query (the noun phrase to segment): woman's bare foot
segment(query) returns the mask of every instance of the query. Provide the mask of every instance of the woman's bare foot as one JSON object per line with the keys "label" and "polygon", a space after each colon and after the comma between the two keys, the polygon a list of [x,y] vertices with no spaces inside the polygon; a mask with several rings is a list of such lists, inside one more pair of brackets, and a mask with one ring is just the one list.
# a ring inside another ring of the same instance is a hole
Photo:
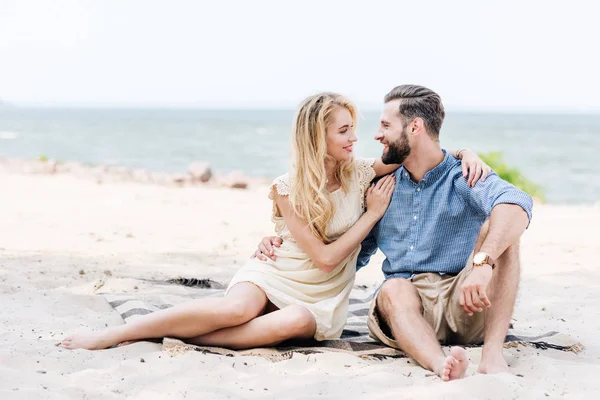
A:
{"label": "woman's bare foot", "polygon": [[478,368],[478,372],[482,374],[487,374],[506,373],[510,372],[508,365],[502,356],[502,354],[498,355],[492,356],[483,356]]}
{"label": "woman's bare foot", "polygon": [[466,352],[463,348],[456,346],[451,348],[451,356],[446,357],[444,363],[440,368],[438,374],[443,381],[447,381],[459,379],[463,378],[465,376],[466,372],[469,362]]}
{"label": "woman's bare foot", "polygon": [[79,333],[79,334],[72,335],[64,339],[60,344],[61,347],[72,350],[80,348],[90,350],[95,350],[106,349],[119,343],[119,341],[115,341],[114,336],[110,334],[110,330],[103,330],[103,331]]}
{"label": "woman's bare foot", "polygon": [[117,347],[121,347],[129,345],[140,342],[142,340],[132,340],[128,341],[122,342],[116,345]]}

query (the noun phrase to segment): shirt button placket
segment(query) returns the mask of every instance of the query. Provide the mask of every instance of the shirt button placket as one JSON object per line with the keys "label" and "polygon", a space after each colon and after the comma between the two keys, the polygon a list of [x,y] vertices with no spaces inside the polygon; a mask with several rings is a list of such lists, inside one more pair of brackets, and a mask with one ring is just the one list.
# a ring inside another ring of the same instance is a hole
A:
{"label": "shirt button placket", "polygon": [[417,217],[421,202],[421,189],[420,185],[416,187],[413,198],[413,223],[411,224],[410,235],[410,245],[409,250],[411,253],[409,256],[411,268],[411,273],[413,274],[415,273],[414,268],[414,249],[417,244],[418,238],[418,229],[416,221],[417,221],[418,217]]}

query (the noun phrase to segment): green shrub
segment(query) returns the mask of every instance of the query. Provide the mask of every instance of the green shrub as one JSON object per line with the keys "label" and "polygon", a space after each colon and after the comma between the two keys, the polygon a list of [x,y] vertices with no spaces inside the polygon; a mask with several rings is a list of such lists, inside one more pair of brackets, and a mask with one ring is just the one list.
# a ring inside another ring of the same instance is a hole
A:
{"label": "green shrub", "polygon": [[503,154],[500,152],[492,152],[488,153],[479,154],[480,158],[492,168],[499,177],[527,193],[534,198],[540,201],[544,201],[544,193],[541,186],[527,179],[518,169],[509,167],[504,160]]}

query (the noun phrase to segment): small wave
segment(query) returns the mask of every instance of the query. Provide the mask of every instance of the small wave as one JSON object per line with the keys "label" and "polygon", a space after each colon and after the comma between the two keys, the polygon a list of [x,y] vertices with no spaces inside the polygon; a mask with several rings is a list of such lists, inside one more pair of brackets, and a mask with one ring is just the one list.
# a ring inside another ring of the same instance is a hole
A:
{"label": "small wave", "polygon": [[18,134],[14,132],[4,131],[0,131],[0,140],[10,140],[15,139],[19,136]]}

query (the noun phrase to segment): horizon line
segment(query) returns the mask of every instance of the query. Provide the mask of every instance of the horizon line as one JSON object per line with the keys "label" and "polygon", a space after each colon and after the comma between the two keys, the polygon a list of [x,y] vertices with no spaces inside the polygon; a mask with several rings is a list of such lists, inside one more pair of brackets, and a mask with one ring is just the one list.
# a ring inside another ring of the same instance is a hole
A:
{"label": "horizon line", "polygon": [[[217,105],[213,106],[201,105],[163,105],[119,104],[83,104],[79,105],[68,103],[61,104],[39,103],[12,103],[0,100],[0,110],[5,109],[45,109],[100,110],[186,110],[209,111],[296,111],[296,106],[254,106],[245,105],[229,106]],[[600,109],[545,108],[478,108],[456,107],[446,107],[446,112],[454,113],[477,114],[544,114],[579,115],[596,115],[600,114]],[[358,107],[359,111],[375,112],[381,110],[380,106],[371,104],[360,106],[360,102]]]}

